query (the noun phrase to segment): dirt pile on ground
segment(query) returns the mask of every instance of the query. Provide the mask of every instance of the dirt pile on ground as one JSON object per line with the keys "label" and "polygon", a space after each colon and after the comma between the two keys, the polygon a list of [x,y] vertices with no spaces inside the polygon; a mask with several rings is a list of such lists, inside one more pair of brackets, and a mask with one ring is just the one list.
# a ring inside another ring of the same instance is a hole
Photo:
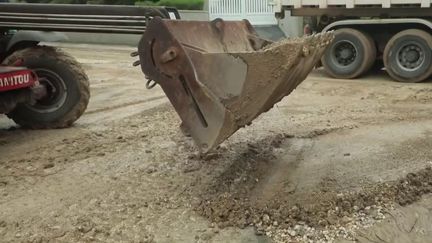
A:
{"label": "dirt pile on ground", "polygon": [[[384,214],[396,203],[403,206],[418,201],[422,195],[432,192],[432,169],[428,167],[415,173],[410,173],[400,180],[363,187],[356,191],[339,191],[328,189],[325,184],[333,181],[329,177],[318,190],[309,195],[307,201],[293,200],[292,191],[281,191],[268,200],[260,200],[258,195],[252,195],[257,184],[266,177],[265,173],[272,165],[272,161],[275,157],[272,152],[273,148],[277,148],[293,136],[287,135],[280,135],[273,138],[264,139],[255,144],[249,144],[247,151],[241,154],[234,167],[218,177],[202,196],[202,200],[195,208],[200,215],[208,218],[220,227],[234,226],[242,228],[254,226],[257,234],[266,234],[276,240],[286,241],[290,236],[292,240],[333,240],[340,236],[350,239],[355,239],[345,228],[358,228],[369,225],[375,220],[384,220]],[[330,235],[329,231],[334,231]]]}

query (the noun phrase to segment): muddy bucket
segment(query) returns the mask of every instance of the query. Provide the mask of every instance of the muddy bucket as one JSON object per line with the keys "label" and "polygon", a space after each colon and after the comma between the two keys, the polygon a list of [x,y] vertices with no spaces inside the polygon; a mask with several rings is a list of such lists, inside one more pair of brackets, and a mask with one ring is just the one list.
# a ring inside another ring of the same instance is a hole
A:
{"label": "muddy bucket", "polygon": [[174,107],[183,122],[183,126],[190,134],[200,149],[205,152],[218,145],[240,128],[249,124],[260,114],[270,109],[285,96],[292,92],[306,77],[320,58],[333,37],[331,33],[320,34],[303,38],[288,39],[275,43],[259,38],[248,21],[223,21],[218,19],[211,22],[201,21],[193,21],[163,20],[155,17],[149,24],[140,42],[138,52],[142,70],[148,79],[160,85]]}

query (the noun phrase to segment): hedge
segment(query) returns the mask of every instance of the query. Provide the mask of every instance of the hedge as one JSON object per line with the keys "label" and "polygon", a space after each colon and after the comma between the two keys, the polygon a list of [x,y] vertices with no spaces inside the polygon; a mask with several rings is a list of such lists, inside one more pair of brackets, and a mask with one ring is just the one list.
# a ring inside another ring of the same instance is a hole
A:
{"label": "hedge", "polygon": [[176,7],[177,9],[186,10],[203,10],[204,0],[161,0],[157,2],[149,1],[143,1],[135,2],[136,5],[161,6],[163,6]]}
{"label": "hedge", "polygon": [[133,4],[137,5],[156,6],[163,6],[176,7],[177,9],[188,10],[203,10],[204,0],[17,0],[21,2],[25,1],[31,3],[55,3],[78,4],[83,4],[87,3],[92,4],[115,4],[128,5]]}

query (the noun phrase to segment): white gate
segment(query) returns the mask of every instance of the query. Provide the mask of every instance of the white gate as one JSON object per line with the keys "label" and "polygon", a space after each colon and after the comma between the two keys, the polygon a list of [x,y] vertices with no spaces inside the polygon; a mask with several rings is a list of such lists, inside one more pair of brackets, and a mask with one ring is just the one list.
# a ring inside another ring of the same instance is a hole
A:
{"label": "white gate", "polygon": [[221,18],[225,20],[237,20],[248,19],[252,25],[274,25],[278,23],[274,15],[273,6],[269,4],[273,0],[209,0],[209,15],[211,20],[217,18]]}

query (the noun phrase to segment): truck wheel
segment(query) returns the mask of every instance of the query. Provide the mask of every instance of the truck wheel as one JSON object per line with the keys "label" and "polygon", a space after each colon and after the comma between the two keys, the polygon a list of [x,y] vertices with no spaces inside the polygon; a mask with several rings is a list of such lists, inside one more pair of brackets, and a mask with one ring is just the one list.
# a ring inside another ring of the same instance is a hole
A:
{"label": "truck wheel", "polygon": [[32,69],[38,76],[40,83],[46,86],[47,91],[47,95],[32,105],[23,103],[19,105],[7,115],[18,124],[24,127],[40,129],[41,128],[61,128],[68,127],[82,115],[88,104],[90,95],[88,78],[80,65],[74,58],[54,47],[40,46],[36,46],[16,51],[6,58],[3,64],[10,65],[22,60],[22,65]]}
{"label": "truck wheel", "polygon": [[387,44],[384,51],[384,64],[389,75],[397,81],[402,82],[421,82],[428,78],[432,73],[432,36],[428,33],[424,31],[416,29],[410,29],[399,32],[390,39]]}
{"label": "truck wheel", "polygon": [[372,38],[366,33],[350,28],[343,28],[335,31],[335,38],[327,50],[322,58],[322,64],[329,75],[335,78],[344,78],[349,79],[358,77],[370,69],[375,61],[376,55],[376,47]]}

